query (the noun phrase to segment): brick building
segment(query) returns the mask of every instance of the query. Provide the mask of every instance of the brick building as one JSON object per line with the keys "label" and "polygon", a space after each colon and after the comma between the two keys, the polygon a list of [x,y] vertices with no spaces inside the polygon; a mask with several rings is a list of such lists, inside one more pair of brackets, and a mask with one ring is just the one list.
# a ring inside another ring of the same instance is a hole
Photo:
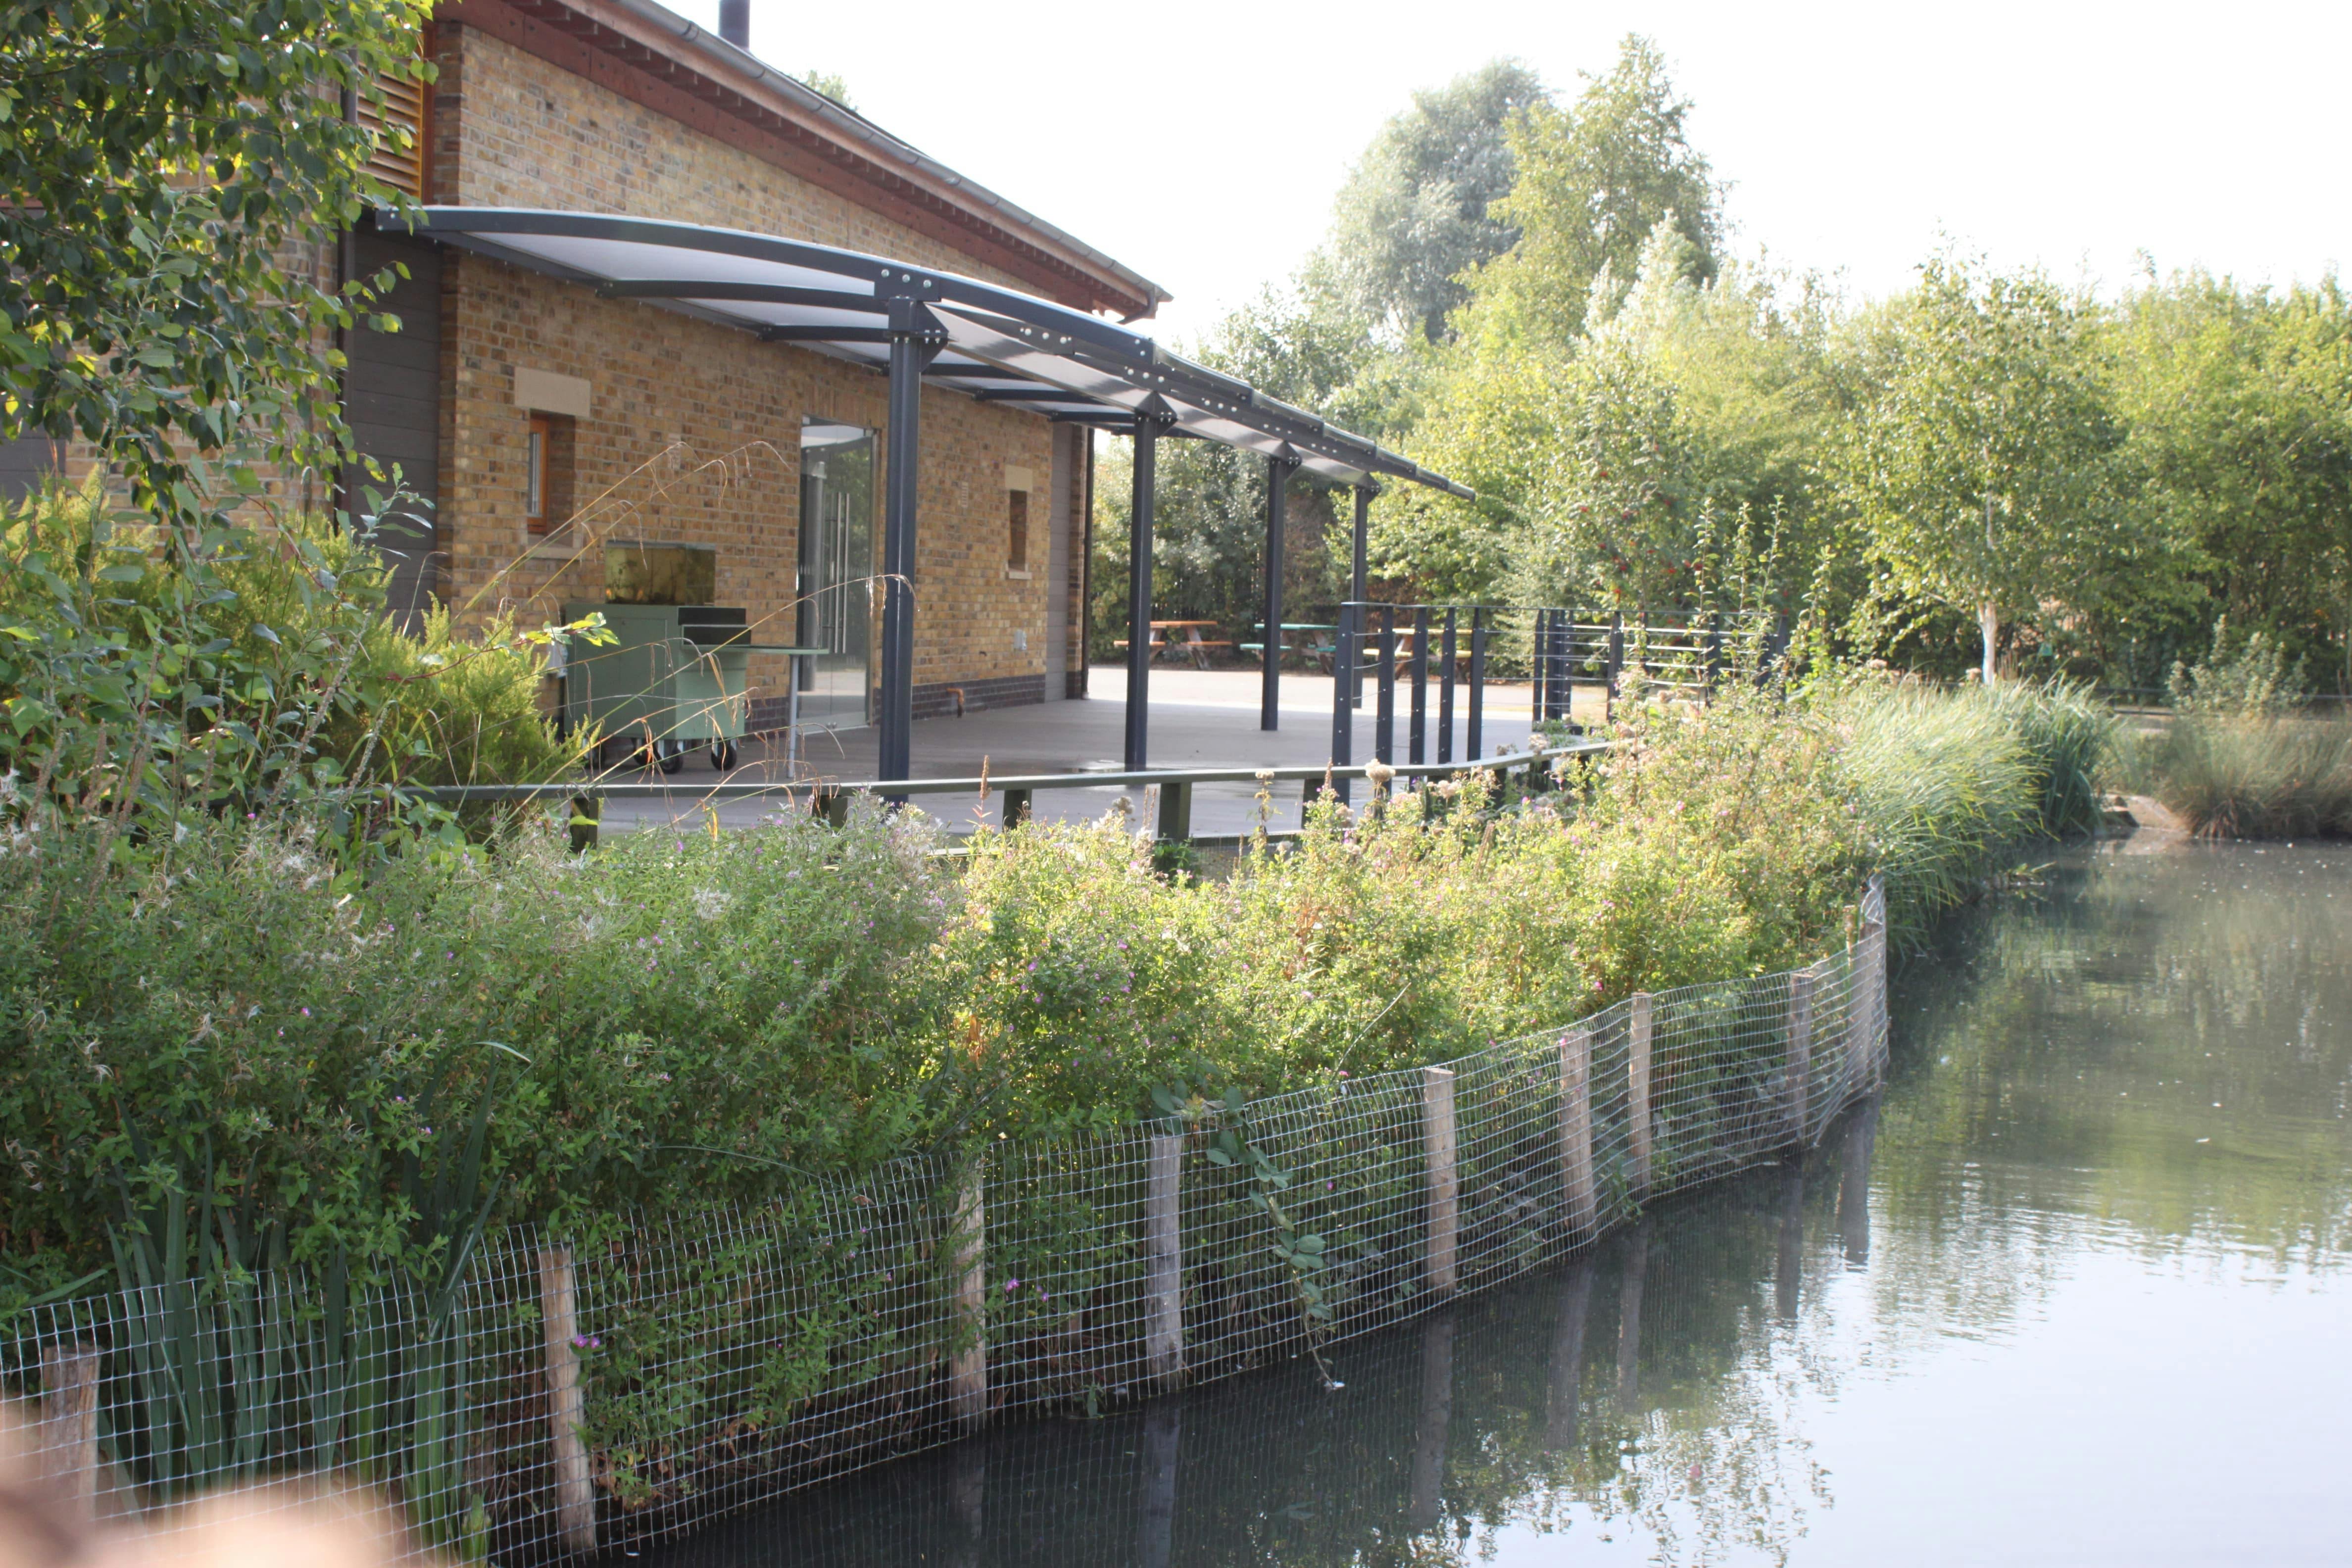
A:
{"label": "brick building", "polygon": [[[814,552],[803,551],[803,511],[828,500],[870,512],[877,490],[819,499],[803,482],[803,431],[824,429],[834,452],[885,427],[886,378],[815,343],[785,346],[660,303],[624,299],[478,252],[373,233],[354,237],[352,265],[404,259],[412,277],[393,303],[405,331],[352,345],[351,416],[372,454],[398,458],[435,504],[420,580],[469,620],[503,609],[537,621],[602,590],[602,542],[617,537],[715,544],[719,602],[746,607],[759,642],[793,642],[814,635],[802,594],[863,592],[806,581]],[[939,268],[1090,310],[1147,314],[1162,296],[1148,280],[924,157],[827,99],[659,8],[616,0],[464,0],[440,7],[428,43],[439,76],[422,105],[419,165],[384,171],[433,206],[616,214],[763,233]],[[933,386],[924,393],[922,532],[915,563],[914,712],[1060,699],[1082,680],[1087,431]],[[788,676],[782,658],[753,659],[753,724],[773,721]],[[869,524],[865,549],[828,563],[844,578],[868,576],[876,557]]]}
{"label": "brick building", "polygon": [[[1050,700],[1082,693],[1092,430],[1215,439],[1263,453],[1277,476],[1301,465],[1370,493],[1380,475],[1446,485],[1405,460],[1168,354],[1116,323],[1149,315],[1166,294],[1137,273],[919,153],[839,104],[646,0],[449,0],[426,33],[436,82],[383,111],[418,130],[414,156],[379,158],[379,174],[425,205],[422,224],[383,215],[348,237],[339,266],[370,272],[396,260],[409,274],[386,303],[401,331],[352,333],[344,406],[362,446],[430,504],[386,523],[403,603],[445,602],[464,625],[506,613],[535,624],[604,593],[607,548],[618,540],[687,543],[716,551],[715,602],[746,610],[755,643],[822,644],[834,651],[800,678],[820,718],[883,723],[883,777],[904,777],[906,722],[931,711]],[[793,676],[782,657],[753,655],[750,679],[752,728],[772,727]],[[0,453],[4,483],[39,453]]]}

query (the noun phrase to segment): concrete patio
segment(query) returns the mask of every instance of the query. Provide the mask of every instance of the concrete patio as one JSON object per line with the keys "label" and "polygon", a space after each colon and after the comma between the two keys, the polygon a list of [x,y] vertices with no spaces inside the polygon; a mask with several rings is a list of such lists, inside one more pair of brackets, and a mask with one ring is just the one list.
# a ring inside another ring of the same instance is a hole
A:
{"label": "concrete patio", "polygon": [[[1279,731],[1259,729],[1261,677],[1255,669],[1202,670],[1171,667],[1151,673],[1149,761],[1153,769],[1318,766],[1328,762],[1334,681],[1327,675],[1286,672],[1282,679]],[[1126,711],[1124,667],[1097,666],[1089,673],[1089,697],[919,721],[912,726],[914,777],[975,777],[985,764],[992,777],[1120,771]],[[613,782],[664,783],[674,791],[661,799],[607,802],[604,824],[612,830],[702,820],[708,805],[724,826],[749,826],[824,784],[869,781],[876,773],[877,731],[805,731],[798,766],[787,773],[782,736],[746,743],[728,783],[772,782],[778,795],[707,803],[706,786],[720,779],[699,752],[669,776],[626,770],[611,773]],[[1202,837],[1246,833],[1257,826],[1256,784],[1243,781],[1199,785],[1192,807],[1192,832]],[[1522,748],[1530,731],[1530,689],[1525,683],[1487,683],[1482,746],[1486,754]],[[1031,809],[1039,819],[1099,818],[1133,792],[1107,786],[1038,792]],[[1000,819],[1001,799],[992,795],[984,809],[975,797],[919,796],[915,804],[956,826]],[[1279,786],[1267,826],[1277,830],[1299,826],[1303,792],[1296,782]],[[1372,760],[1372,693],[1369,686],[1355,725],[1354,761]],[[1406,756],[1410,691],[1399,686],[1395,758]],[[1466,735],[1467,689],[1456,687],[1455,755],[1460,756]],[[1437,693],[1430,693],[1430,758],[1435,757]]]}

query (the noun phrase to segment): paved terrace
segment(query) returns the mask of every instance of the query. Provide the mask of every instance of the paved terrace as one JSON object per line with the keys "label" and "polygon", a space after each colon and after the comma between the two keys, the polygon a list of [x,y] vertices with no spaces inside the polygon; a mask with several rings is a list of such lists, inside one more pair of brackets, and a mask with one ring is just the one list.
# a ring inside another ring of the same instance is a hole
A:
{"label": "paved terrace", "polygon": [[[1333,679],[1327,675],[1288,672],[1282,678],[1281,730],[1268,734],[1258,728],[1261,675],[1255,670],[1198,670],[1173,667],[1154,669],[1151,679],[1150,763],[1160,769],[1321,765],[1328,761]],[[1089,698],[922,721],[912,725],[913,773],[921,778],[977,777],[984,761],[992,776],[1119,771],[1123,749],[1126,675],[1123,667],[1097,666],[1091,670]],[[804,732],[798,774],[787,776],[781,737],[746,743],[730,782],[772,781],[802,800],[814,784],[875,778],[877,731]],[[625,769],[611,775],[614,782],[664,782],[675,787],[667,799],[607,801],[603,823],[610,830],[705,819],[703,786],[719,778],[698,752],[671,776]],[[1196,837],[1242,834],[1256,826],[1255,784],[1244,781],[1196,787],[1192,828]],[[1486,753],[1521,748],[1530,734],[1530,689],[1526,684],[1488,682],[1482,738]],[[1037,792],[1031,810],[1040,819],[1095,819],[1112,810],[1127,790],[1109,786]],[[926,795],[915,803],[959,827],[981,818],[999,824],[1001,803]],[[782,804],[752,798],[711,803],[724,826],[751,826]],[[1303,793],[1296,782],[1280,784],[1267,826],[1276,830],[1299,826]],[[1372,689],[1369,686],[1355,728],[1355,761],[1372,760]],[[1395,757],[1406,757],[1409,690],[1400,683]],[[1455,755],[1461,755],[1466,730],[1467,688],[1456,686]],[[1435,759],[1435,683],[1430,695],[1431,759]]]}

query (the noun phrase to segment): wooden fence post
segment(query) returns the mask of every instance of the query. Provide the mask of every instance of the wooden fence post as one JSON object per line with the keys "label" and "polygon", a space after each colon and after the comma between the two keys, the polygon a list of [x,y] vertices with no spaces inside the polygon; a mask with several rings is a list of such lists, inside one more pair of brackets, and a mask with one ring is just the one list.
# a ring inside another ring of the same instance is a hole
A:
{"label": "wooden fence post", "polygon": [[41,1352],[42,1401],[39,1440],[44,1478],[63,1510],[85,1524],[95,1520],[99,1476],[98,1411],[103,1354],[97,1345],[86,1342],[45,1345]]}
{"label": "wooden fence post", "polygon": [[544,1344],[548,1429],[554,1484],[558,1534],[569,1551],[592,1554],[596,1549],[596,1508],[589,1458],[581,1431],[584,1407],[579,1377],[576,1275],[571,1248],[560,1246],[542,1248],[538,1258]]}
{"label": "wooden fence post", "polygon": [[986,1277],[985,1261],[984,1165],[975,1161],[968,1169],[960,1186],[950,1237],[954,1317],[959,1344],[950,1365],[950,1404],[956,1420],[970,1429],[984,1421],[988,1405],[988,1366],[985,1336]]}
{"label": "wooden fence post", "polygon": [[1634,993],[1630,999],[1629,1043],[1629,1184],[1634,1193],[1646,1193],[1651,1178],[1653,1151],[1651,1092],[1654,996],[1647,993]]}
{"label": "wooden fence post", "polygon": [[1188,843],[1192,837],[1191,824],[1193,793],[1191,780],[1171,781],[1162,786],[1153,786],[1161,790],[1157,815],[1156,836],[1159,840],[1175,843]]}
{"label": "wooden fence post", "polygon": [[1428,1235],[1426,1277],[1428,1288],[1441,1298],[1452,1294],[1457,1284],[1458,1199],[1456,1178],[1456,1131],[1454,1071],[1430,1066],[1423,1069],[1424,1115],[1424,1146],[1427,1166]]}
{"label": "wooden fence post", "polygon": [[1809,966],[1790,975],[1785,1072],[1787,1089],[1788,1142],[1801,1146],[1807,1142],[1809,1131],[1809,1099],[1815,976],[1815,968]]}
{"label": "wooden fence post", "polygon": [[1156,1134],[1150,1137],[1146,1193],[1146,1353],[1148,1373],[1155,1385],[1164,1390],[1178,1385],[1184,1373],[1181,1300],[1181,1181],[1185,1139],[1181,1135]]}
{"label": "wooden fence post", "polygon": [[1560,1112],[1563,1193],[1567,1222],[1572,1236],[1587,1237],[1597,1228],[1597,1197],[1592,1154],[1590,1074],[1592,1031],[1588,1027],[1577,1027],[1563,1033],[1560,1041],[1561,1108]]}
{"label": "wooden fence post", "polygon": [[593,849],[597,847],[601,813],[601,797],[583,795],[572,799],[569,832],[570,847],[576,853]]}

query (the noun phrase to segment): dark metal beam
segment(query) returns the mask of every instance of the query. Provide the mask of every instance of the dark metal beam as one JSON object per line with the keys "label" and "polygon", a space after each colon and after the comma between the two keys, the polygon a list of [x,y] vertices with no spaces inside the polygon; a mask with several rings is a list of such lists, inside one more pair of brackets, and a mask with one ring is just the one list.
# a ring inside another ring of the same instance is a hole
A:
{"label": "dark metal beam", "polygon": [[1279,730],[1280,660],[1282,639],[1284,544],[1286,527],[1286,488],[1289,478],[1301,464],[1287,447],[1267,459],[1267,491],[1263,594],[1264,639],[1261,711],[1261,731],[1275,731]]}
{"label": "dark metal beam", "polygon": [[[1380,491],[1377,483],[1366,482],[1356,487],[1352,540],[1349,599],[1360,602],[1366,599],[1370,501]],[[1361,702],[1360,664],[1358,660],[1357,673],[1349,694],[1349,707],[1360,707]]]}
{"label": "dark metal beam", "polygon": [[[919,485],[919,419],[922,372],[947,342],[943,326],[919,299],[891,299],[890,310],[883,576],[883,603],[877,779],[900,781],[910,777],[913,633],[913,575],[917,560],[917,511]],[[907,796],[885,794],[894,805],[903,805]]]}
{"label": "dark metal beam", "polygon": [[761,341],[792,342],[892,343],[896,341],[890,328],[814,326],[771,326],[760,329],[757,334]]}
{"label": "dark metal beam", "polygon": [[1165,405],[1155,395],[1137,413],[1133,428],[1133,482],[1131,494],[1129,671],[1125,714],[1125,766],[1131,772],[1148,768],[1149,673],[1152,655],[1150,625],[1153,606],[1153,526],[1156,494],[1157,440],[1171,418]]}
{"label": "dark metal beam", "polygon": [[[979,401],[1011,401],[1087,403],[1094,401],[1084,395],[1060,388],[1033,386],[1017,388],[982,388],[970,394]],[[993,373],[1005,375],[1010,373]]]}
{"label": "dark metal beam", "polygon": [[636,279],[604,282],[595,289],[600,297],[614,299],[674,299],[782,304],[852,310],[877,317],[887,311],[887,302],[872,294],[782,285],[679,279]]}

